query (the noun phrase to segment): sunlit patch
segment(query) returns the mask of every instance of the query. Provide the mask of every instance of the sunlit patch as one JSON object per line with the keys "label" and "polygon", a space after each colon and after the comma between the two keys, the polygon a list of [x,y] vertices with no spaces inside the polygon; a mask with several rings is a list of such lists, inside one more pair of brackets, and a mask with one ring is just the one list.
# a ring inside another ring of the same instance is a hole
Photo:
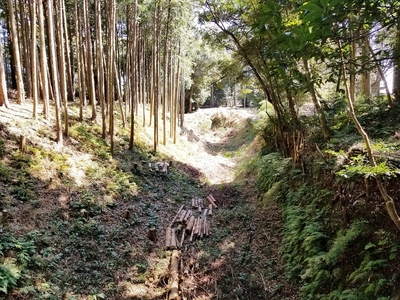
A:
{"label": "sunlit patch", "polygon": [[79,186],[80,186],[86,183],[85,181],[86,177],[86,170],[87,170],[89,166],[93,164],[91,159],[92,159],[91,155],[85,154],[87,155],[81,155],[68,158],[67,163],[70,166],[69,171],[69,176],[74,179],[75,183]]}
{"label": "sunlit patch", "polygon": [[225,240],[219,247],[219,248],[221,251],[225,251],[225,252],[227,251],[235,248],[235,243],[228,240]]}
{"label": "sunlit patch", "polygon": [[216,269],[222,267],[225,263],[226,259],[223,257],[219,258],[216,259],[216,260],[211,263],[211,267],[214,269]]}
{"label": "sunlit patch", "polygon": [[57,198],[59,199],[57,199],[60,204],[60,206],[64,208],[68,208],[69,198],[67,195],[63,194],[62,194]]}
{"label": "sunlit patch", "polygon": [[149,292],[149,288],[144,284],[135,284],[128,282],[122,282],[121,284],[125,289],[123,296],[125,298],[140,298],[145,297],[147,296]]}

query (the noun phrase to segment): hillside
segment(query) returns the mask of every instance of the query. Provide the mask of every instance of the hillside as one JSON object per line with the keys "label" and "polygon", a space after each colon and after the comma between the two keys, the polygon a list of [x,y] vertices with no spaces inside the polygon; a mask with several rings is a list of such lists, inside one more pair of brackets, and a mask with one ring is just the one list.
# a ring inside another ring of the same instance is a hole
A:
{"label": "hillside", "polygon": [[[181,131],[177,144],[160,145],[157,155],[151,152],[150,127],[142,128],[138,119],[137,144],[133,152],[127,151],[127,134],[122,130],[116,134],[117,148],[115,158],[110,157],[107,142],[100,139],[100,127],[90,122],[78,122],[75,108],[71,107],[70,136],[61,148],[55,144],[51,123],[42,119],[35,121],[31,119],[31,104],[23,105],[11,104],[10,109],[0,108],[0,143],[1,207],[3,211],[1,221],[1,244],[3,268],[0,281],[1,297],[8,299],[164,299],[169,289],[169,266],[171,251],[164,248],[164,231],[181,205],[189,206],[193,197],[205,198],[210,192],[221,205],[211,218],[211,236],[181,246],[183,261],[187,269],[180,282],[180,295],[184,299],[297,299],[296,288],[285,281],[279,250],[281,242],[281,215],[279,207],[272,203],[262,208],[257,204],[254,183],[255,177],[236,178],[238,163],[259,149],[251,125],[256,113],[246,109],[205,109],[185,116],[185,130]],[[164,161],[171,163],[168,174],[160,174],[148,165]],[[156,228],[158,239],[154,242],[148,239],[148,228]],[[26,136],[27,146],[25,151],[19,151],[20,135]]]}

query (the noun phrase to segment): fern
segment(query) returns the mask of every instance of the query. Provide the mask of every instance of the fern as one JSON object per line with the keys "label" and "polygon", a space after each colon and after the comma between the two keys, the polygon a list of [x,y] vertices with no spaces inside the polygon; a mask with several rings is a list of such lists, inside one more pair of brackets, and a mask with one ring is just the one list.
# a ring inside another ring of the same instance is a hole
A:
{"label": "fern", "polygon": [[16,264],[16,260],[14,259],[6,259],[0,266],[0,291],[6,294],[10,288],[12,288],[16,286],[18,280],[21,276],[21,270]]}
{"label": "fern", "polygon": [[360,220],[362,221],[357,221],[352,224],[350,228],[346,231],[339,231],[338,236],[334,242],[326,256],[326,261],[328,265],[333,265],[340,261],[345,252],[349,247],[351,243],[359,237],[362,233],[366,231],[367,220]]}
{"label": "fern", "polygon": [[260,158],[257,162],[258,165],[257,170],[258,174],[257,178],[257,187],[260,193],[263,194],[273,187],[273,185],[281,180],[282,175],[284,175],[288,170],[290,166],[290,159],[284,158],[278,153],[270,153]]}
{"label": "fern", "polygon": [[34,242],[35,234],[31,233],[25,238],[16,238],[9,234],[2,236],[0,240],[0,252],[3,256],[4,250],[11,250],[15,253],[15,257],[5,258],[0,265],[0,292],[7,293],[9,289],[13,288],[17,285],[18,281],[22,276],[24,271],[28,268],[29,265],[34,262],[34,256],[36,252],[36,248]]}

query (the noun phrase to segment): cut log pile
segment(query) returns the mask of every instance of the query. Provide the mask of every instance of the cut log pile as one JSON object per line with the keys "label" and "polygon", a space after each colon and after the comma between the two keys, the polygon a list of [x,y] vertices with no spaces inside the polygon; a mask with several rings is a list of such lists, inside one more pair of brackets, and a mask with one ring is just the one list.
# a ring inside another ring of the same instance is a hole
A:
{"label": "cut log pile", "polygon": [[218,208],[215,198],[210,194],[205,199],[197,198],[191,198],[191,208],[186,208],[183,204],[179,209],[166,230],[165,237],[165,248],[170,250],[179,248],[183,246],[186,239],[191,242],[197,238],[201,238],[209,236],[211,232],[211,223],[209,219],[213,214],[213,209]]}
{"label": "cut log pile", "polygon": [[179,249],[184,245],[185,241],[191,242],[196,239],[200,239],[209,236],[211,232],[211,218],[213,214],[213,209],[218,208],[218,204],[215,198],[210,194],[205,199],[197,198],[192,198],[190,207],[181,206],[171,221],[165,232],[165,248],[172,251],[170,266],[170,277],[169,284],[170,288],[168,296],[168,299],[179,299],[179,288],[178,284],[179,280],[179,268],[181,272],[185,272],[184,267],[182,267],[183,263],[181,259],[182,255]]}

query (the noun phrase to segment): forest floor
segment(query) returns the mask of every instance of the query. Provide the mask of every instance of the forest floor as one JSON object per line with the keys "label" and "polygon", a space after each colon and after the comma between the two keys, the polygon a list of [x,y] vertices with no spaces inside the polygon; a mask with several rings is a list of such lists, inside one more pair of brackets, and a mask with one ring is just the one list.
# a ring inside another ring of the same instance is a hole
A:
{"label": "forest floor", "polygon": [[[251,159],[259,150],[259,143],[252,127],[257,115],[252,109],[215,108],[203,109],[185,116],[185,129],[180,129],[176,144],[159,145],[157,155],[150,155],[152,127],[141,127],[135,137],[143,145],[147,145],[149,152],[128,153],[125,134],[118,134],[116,155],[112,160],[100,150],[94,150],[94,145],[104,145],[94,134],[100,135],[98,127],[78,122],[72,111],[70,138],[65,140],[62,149],[56,144],[51,122],[40,118],[36,121],[31,120],[32,110],[30,103],[24,105],[11,104],[8,109],[0,107],[0,138],[3,142],[1,164],[8,167],[10,180],[0,180],[1,195],[1,209],[6,210],[12,218],[1,223],[1,234],[9,233],[24,240],[33,235],[36,252],[32,257],[33,265],[25,266],[18,284],[2,298],[9,299],[165,299],[169,289],[169,263],[171,251],[164,249],[164,232],[180,206],[189,207],[191,198],[212,194],[220,204],[211,219],[211,236],[184,243],[181,248],[183,263],[187,270],[179,282],[181,299],[298,299],[298,289],[286,280],[280,254],[282,216],[279,206],[273,203],[263,207],[258,203],[254,176],[240,177],[240,169],[243,162]],[[168,174],[163,175],[147,167],[147,162],[154,163],[163,160],[173,163]],[[19,155],[19,137],[22,135],[28,138],[28,149],[23,160]],[[156,227],[158,238],[156,242],[148,241],[147,234],[150,227]],[[30,180],[20,178],[28,173]],[[15,257],[3,257],[2,262]],[[17,186],[26,188],[22,192]],[[136,162],[138,169],[132,167]]]}

